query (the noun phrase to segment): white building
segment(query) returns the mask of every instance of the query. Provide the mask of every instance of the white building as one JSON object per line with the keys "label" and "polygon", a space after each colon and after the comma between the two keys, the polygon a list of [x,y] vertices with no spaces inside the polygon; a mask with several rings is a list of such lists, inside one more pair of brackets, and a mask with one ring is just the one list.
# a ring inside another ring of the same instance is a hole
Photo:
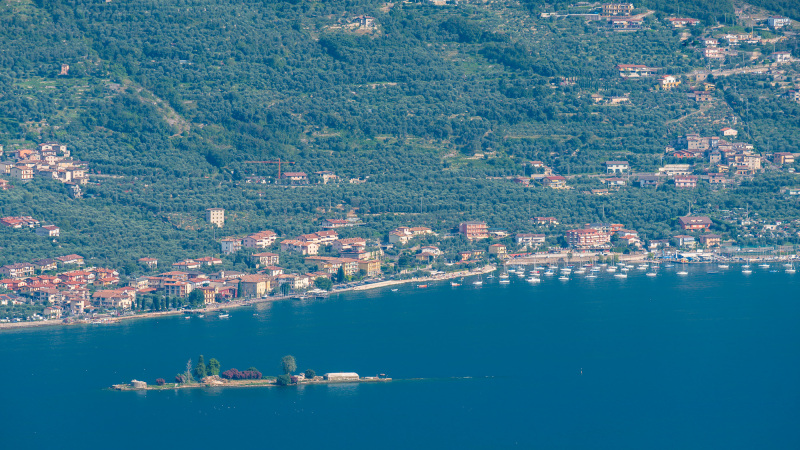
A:
{"label": "white building", "polygon": [[220,208],[210,208],[206,210],[206,220],[210,223],[215,225],[221,228],[224,226],[224,209]]}
{"label": "white building", "polygon": [[772,16],[768,18],[768,26],[774,29],[780,28],[784,26],[789,25],[790,19],[780,16]]}
{"label": "white building", "polygon": [[608,161],[604,164],[606,164],[607,173],[626,173],[629,169],[629,163],[625,161]]}
{"label": "white building", "polygon": [[324,379],[328,381],[358,381],[360,376],[356,373],[350,372],[344,372],[342,373],[328,373],[324,374]]}
{"label": "white building", "polygon": [[775,52],[771,54],[772,59],[776,62],[780,63],[781,62],[786,62],[791,61],[791,54],[792,53],[783,51],[781,52]]}
{"label": "white building", "polygon": [[242,246],[242,239],[230,238],[220,240],[221,250],[223,254],[231,254],[241,250]]}

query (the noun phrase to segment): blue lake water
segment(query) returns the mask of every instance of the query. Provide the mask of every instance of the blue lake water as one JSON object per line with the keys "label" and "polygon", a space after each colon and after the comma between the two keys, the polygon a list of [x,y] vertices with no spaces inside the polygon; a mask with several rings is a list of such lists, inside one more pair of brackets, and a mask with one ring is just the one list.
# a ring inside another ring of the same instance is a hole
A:
{"label": "blue lake water", "polygon": [[[717,274],[707,274],[708,266],[694,266],[685,278],[668,269],[653,279],[634,269],[624,281],[605,274],[596,279],[547,280],[534,287],[515,277],[506,287],[489,281],[478,289],[468,282],[456,289],[445,282],[422,290],[406,284],[396,292],[385,290],[337,295],[325,300],[280,302],[231,311],[230,319],[173,317],[116,324],[0,332],[0,382],[4,388],[0,401],[0,440],[3,448],[154,448],[240,446],[311,448],[665,448],[800,448],[800,276],[757,269],[747,277],[735,267]],[[152,383],[159,376],[171,381],[189,359],[201,354],[219,359],[224,369],[256,367],[264,373],[276,374],[281,356],[293,353],[301,370],[312,368],[318,373],[354,370],[363,376],[384,373],[396,379],[392,383],[155,392],[113,392],[105,387],[134,378]]]}

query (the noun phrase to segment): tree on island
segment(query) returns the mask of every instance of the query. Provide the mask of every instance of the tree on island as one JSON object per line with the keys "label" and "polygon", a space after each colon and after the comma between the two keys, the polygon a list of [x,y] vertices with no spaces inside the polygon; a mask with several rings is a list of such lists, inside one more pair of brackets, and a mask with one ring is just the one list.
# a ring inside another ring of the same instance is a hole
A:
{"label": "tree on island", "polygon": [[194,369],[194,374],[197,379],[201,379],[207,376],[207,368],[204,362],[204,356],[200,354],[198,361],[198,362]]}
{"label": "tree on island", "polygon": [[305,371],[305,378],[309,379],[313,379],[316,375],[315,371],[311,369],[309,369]]}
{"label": "tree on island", "polygon": [[283,374],[284,375],[279,375],[276,379],[276,384],[280,386],[285,386],[291,384],[291,378],[289,375]]}
{"label": "tree on island", "polygon": [[208,374],[214,376],[219,376],[220,372],[220,365],[219,361],[212,357],[209,361],[207,369]]}
{"label": "tree on island", "polygon": [[296,362],[295,358],[291,355],[287,355],[282,358],[281,364],[284,374],[289,375],[294,372],[297,368]]}
{"label": "tree on island", "polygon": [[166,384],[166,382],[163,378],[160,378],[156,379],[156,384],[160,386],[162,386]]}
{"label": "tree on island", "polygon": [[185,379],[184,383],[190,383],[194,381],[192,375],[192,361],[190,358],[187,362],[186,369],[185,374],[184,372]]}

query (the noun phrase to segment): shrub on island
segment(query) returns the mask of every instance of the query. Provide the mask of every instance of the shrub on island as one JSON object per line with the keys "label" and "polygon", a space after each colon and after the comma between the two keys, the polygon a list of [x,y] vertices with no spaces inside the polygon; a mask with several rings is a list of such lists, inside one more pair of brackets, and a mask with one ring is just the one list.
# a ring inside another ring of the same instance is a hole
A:
{"label": "shrub on island", "polygon": [[164,384],[166,383],[165,380],[163,378],[159,378],[156,380],[156,384],[160,386],[166,385]]}
{"label": "shrub on island", "polygon": [[262,373],[256,370],[250,370],[240,371],[234,368],[224,371],[221,375],[222,377],[228,379],[235,380],[258,379],[262,379]]}

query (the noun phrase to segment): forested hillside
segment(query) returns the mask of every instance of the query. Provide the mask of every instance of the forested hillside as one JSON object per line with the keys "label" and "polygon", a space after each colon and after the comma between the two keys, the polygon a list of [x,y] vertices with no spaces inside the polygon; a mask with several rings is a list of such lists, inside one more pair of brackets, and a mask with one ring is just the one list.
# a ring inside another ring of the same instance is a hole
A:
{"label": "forested hillside", "polygon": [[[0,4],[0,141],[7,151],[50,140],[66,143],[93,171],[84,199],[70,199],[66,188],[38,180],[0,193],[0,214],[34,214],[66,230],[57,244],[15,231],[0,229],[1,263],[62,252],[90,253],[120,266],[145,254],[174,259],[217,251],[213,233],[199,218],[206,207],[222,206],[232,213],[223,235],[269,228],[287,234],[316,230],[319,217],[340,217],[350,210],[364,216],[370,234],[381,235],[390,227],[414,222],[448,230],[464,219],[480,218],[508,230],[525,230],[532,215],[554,215],[572,223],[608,219],[638,227],[655,238],[672,232],[675,217],[693,208],[724,209],[737,206],[796,214],[797,205],[776,194],[747,199],[748,185],[726,191],[627,190],[610,197],[584,196],[580,190],[601,186],[596,178],[575,178],[576,190],[560,192],[518,186],[498,177],[529,174],[526,162],[539,159],[562,175],[598,174],[607,159],[626,159],[639,170],[654,170],[672,139],[689,132],[711,134],[739,119],[752,123],[739,137],[777,152],[799,145],[798,106],[767,92],[773,88],[745,76],[719,81],[718,101],[705,108],[686,98],[686,90],[660,91],[652,79],[622,79],[614,68],[618,64],[644,64],[681,77],[709,65],[690,44],[693,40],[661,19],[678,12],[701,19],[707,27],[731,19],[733,4],[728,0],[640,2],[647,29],[633,33],[614,32],[579,18],[541,18],[539,14],[568,5],[533,1],[435,6],[429,3],[388,3],[366,0],[315,2],[204,0],[8,0]],[[289,188],[245,183],[250,175],[274,177],[277,167],[245,162],[280,159],[295,162],[291,169],[309,173],[330,169],[345,181],[340,184]],[[619,106],[594,102],[591,94],[630,99]],[[796,40],[788,39],[769,48],[797,52]],[[364,14],[374,17],[374,26],[360,26],[353,21]],[[793,185],[793,179],[775,177],[773,187]],[[367,181],[362,184],[347,184],[350,178]]]}

